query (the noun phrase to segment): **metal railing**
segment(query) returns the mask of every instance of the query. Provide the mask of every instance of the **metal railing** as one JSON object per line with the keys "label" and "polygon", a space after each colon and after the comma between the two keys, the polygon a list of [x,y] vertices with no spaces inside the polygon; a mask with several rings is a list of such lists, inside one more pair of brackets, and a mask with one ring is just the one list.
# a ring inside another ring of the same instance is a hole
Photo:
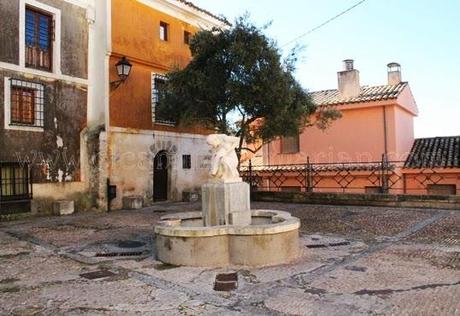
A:
{"label": "metal railing", "polygon": [[400,194],[415,194],[419,195],[432,194],[460,194],[460,175],[459,171],[450,173],[448,169],[441,170],[435,167],[414,169],[405,167],[405,161],[387,161],[383,155],[381,161],[367,162],[314,163],[310,163],[309,158],[305,164],[261,165],[254,166],[250,161],[248,166],[242,166],[240,171],[244,180],[249,183],[252,191],[286,191],[309,192],[373,193]]}

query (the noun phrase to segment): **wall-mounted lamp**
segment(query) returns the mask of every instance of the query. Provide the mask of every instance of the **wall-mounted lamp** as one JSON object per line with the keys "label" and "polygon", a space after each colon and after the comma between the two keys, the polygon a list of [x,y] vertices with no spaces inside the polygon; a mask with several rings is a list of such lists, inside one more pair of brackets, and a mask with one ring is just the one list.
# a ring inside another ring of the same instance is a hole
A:
{"label": "wall-mounted lamp", "polygon": [[122,83],[126,80],[130,73],[132,66],[132,65],[128,60],[126,57],[122,57],[116,64],[117,73],[119,78],[119,80],[114,81],[110,82],[111,88],[112,86],[114,90],[115,89]]}

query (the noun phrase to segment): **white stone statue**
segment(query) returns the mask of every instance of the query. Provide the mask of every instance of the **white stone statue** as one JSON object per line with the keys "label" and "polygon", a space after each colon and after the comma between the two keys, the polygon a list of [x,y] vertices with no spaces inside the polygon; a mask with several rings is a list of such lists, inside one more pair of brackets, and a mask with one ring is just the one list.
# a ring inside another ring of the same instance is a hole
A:
{"label": "white stone statue", "polygon": [[212,134],[207,137],[207,142],[211,147],[212,155],[211,160],[210,177],[212,181],[225,183],[236,182],[240,182],[243,180],[239,177],[238,166],[238,159],[235,150],[238,146],[239,142],[239,138],[222,134]]}

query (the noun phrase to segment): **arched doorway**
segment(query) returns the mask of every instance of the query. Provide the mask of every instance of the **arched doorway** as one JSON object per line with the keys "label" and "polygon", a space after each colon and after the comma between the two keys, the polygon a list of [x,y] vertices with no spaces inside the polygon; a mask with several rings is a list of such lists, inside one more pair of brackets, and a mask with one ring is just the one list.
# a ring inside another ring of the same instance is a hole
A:
{"label": "arched doorway", "polygon": [[153,195],[154,201],[162,201],[167,200],[168,196],[167,191],[168,193],[168,157],[166,151],[161,151],[154,157],[154,163],[153,182],[154,186]]}

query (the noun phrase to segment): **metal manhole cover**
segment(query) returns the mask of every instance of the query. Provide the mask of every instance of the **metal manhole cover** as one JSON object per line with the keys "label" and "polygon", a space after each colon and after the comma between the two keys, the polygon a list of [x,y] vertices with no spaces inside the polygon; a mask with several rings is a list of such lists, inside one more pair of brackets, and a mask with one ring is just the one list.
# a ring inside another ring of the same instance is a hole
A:
{"label": "metal manhole cover", "polygon": [[98,279],[102,278],[109,277],[116,275],[116,274],[110,271],[106,270],[96,270],[98,271],[94,271],[80,274],[80,276],[91,280]]}
{"label": "metal manhole cover", "polygon": [[137,248],[142,247],[146,245],[146,243],[144,242],[133,240],[123,240],[118,242],[117,246],[121,248]]}
{"label": "metal manhole cover", "polygon": [[142,251],[138,251],[140,252],[113,252],[101,253],[97,253],[96,252],[95,257],[119,257],[117,256],[125,257],[136,256],[140,256],[144,254]]}

